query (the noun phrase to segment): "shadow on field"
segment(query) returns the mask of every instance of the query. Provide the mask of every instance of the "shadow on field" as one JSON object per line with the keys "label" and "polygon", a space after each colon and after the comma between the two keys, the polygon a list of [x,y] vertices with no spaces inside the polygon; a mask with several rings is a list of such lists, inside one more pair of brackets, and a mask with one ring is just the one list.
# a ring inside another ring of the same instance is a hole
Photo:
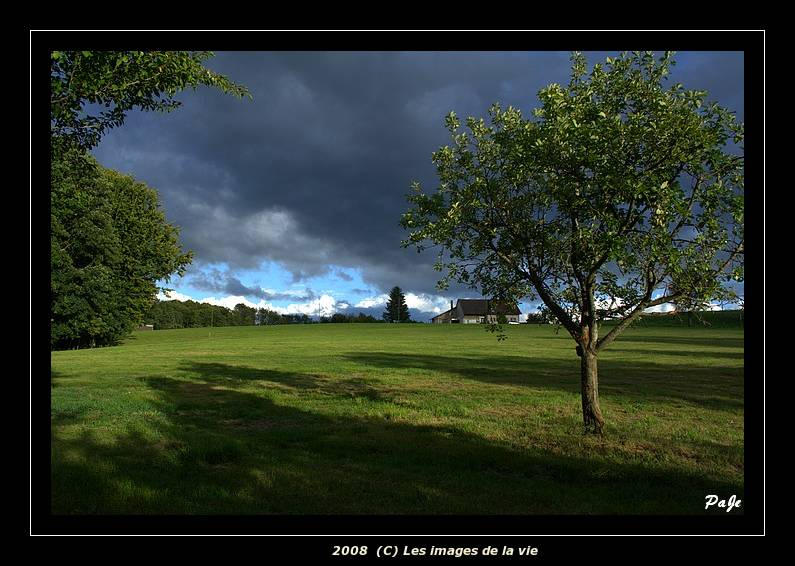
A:
{"label": "shadow on field", "polygon": [[[715,348],[744,348],[744,338],[722,337],[718,336],[706,338],[699,336],[677,336],[665,335],[633,334],[631,329],[622,334],[606,351],[611,351],[617,346],[624,342],[635,342],[645,343],[652,347],[654,343],[671,344],[679,344],[693,346],[707,346],[709,355],[716,354]],[[574,343],[565,330],[557,334],[541,334],[533,336],[533,340],[556,340]],[[600,328],[600,336],[606,334],[611,328]],[[662,350],[656,353],[667,354],[667,350]]]}
{"label": "shadow on field", "polygon": [[704,351],[682,350],[678,351],[670,350],[663,351],[631,347],[611,346],[602,356],[603,358],[612,354],[619,354],[626,359],[635,356],[645,359],[653,359],[659,356],[670,357],[697,358],[702,358],[707,357],[716,359],[739,360],[744,360],[744,352],[722,351]]}
{"label": "shadow on field", "polygon": [[[638,343],[646,343],[651,346],[656,343],[667,344],[681,344],[687,346],[706,346],[709,348],[705,353],[710,356],[730,353],[728,352],[716,351],[715,348],[744,348],[744,338],[716,337],[705,338],[701,337],[661,335],[633,335],[629,333],[620,336],[614,344],[609,347],[608,351],[619,345],[623,342]],[[668,355],[668,350],[659,352]],[[742,358],[742,353],[740,353],[740,358]]]}
{"label": "shadow on field", "polygon": [[254,378],[335,395],[369,395],[373,388],[364,380],[344,382],[338,389],[316,376],[211,363],[187,365],[191,378],[141,378],[154,395],[147,430],[128,429],[109,441],[87,432],[76,438],[66,438],[53,417],[52,504],[53,513],[298,514],[417,514],[648,513],[703,513],[703,493],[742,493],[742,485],[709,479],[670,467],[649,468],[639,464],[618,463],[600,458],[600,440],[593,439],[594,458],[562,457],[541,447],[516,450],[451,427],[410,425],[375,416],[326,416],[276,404],[264,395],[235,389],[249,386]]}
{"label": "shadow on field", "polygon": [[181,369],[191,375],[201,375],[206,382],[219,385],[224,384],[232,385],[247,382],[264,381],[271,388],[283,390],[295,389],[311,391],[316,394],[327,395],[335,397],[359,397],[371,400],[388,400],[392,398],[373,386],[378,381],[361,377],[353,377],[345,378],[254,368],[243,366],[233,366],[221,363],[205,362],[186,362],[181,365]]}
{"label": "shadow on field", "polygon": [[[737,411],[744,407],[742,369],[727,368],[725,374],[717,373],[715,367],[700,367],[689,365],[658,364],[640,361],[612,360],[606,357],[599,360],[599,389],[602,396],[614,395],[639,401],[681,401],[716,410]],[[344,357],[356,363],[389,369],[400,368],[413,368],[457,375],[471,380],[504,385],[525,386],[540,389],[553,389],[577,394],[580,390],[579,359],[573,355],[570,360],[553,359],[530,356],[447,356],[377,352],[351,352]],[[723,395],[716,395],[722,389]]]}

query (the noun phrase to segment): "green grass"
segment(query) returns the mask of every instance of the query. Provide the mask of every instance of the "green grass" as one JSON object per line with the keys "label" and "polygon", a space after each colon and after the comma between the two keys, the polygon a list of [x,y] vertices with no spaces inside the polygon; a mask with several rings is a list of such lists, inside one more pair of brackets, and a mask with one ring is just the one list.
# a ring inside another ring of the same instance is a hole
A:
{"label": "green grass", "polygon": [[600,356],[600,392],[607,433],[601,438],[582,434],[578,362],[571,339],[545,326],[508,326],[508,340],[501,342],[478,326],[343,324],[172,330],[137,333],[119,347],[52,353],[52,508],[54,513],[231,513],[524,514],[543,513],[702,514],[706,493],[743,496],[743,332],[736,328],[632,328]]}

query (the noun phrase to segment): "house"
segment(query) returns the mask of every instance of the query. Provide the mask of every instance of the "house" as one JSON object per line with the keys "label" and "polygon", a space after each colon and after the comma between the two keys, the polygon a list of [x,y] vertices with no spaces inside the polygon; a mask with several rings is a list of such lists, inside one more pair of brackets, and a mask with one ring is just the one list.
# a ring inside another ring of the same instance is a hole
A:
{"label": "house", "polygon": [[458,299],[454,308],[452,300],[450,309],[432,318],[431,322],[436,324],[451,323],[461,323],[465,324],[480,323],[496,323],[498,315],[505,315],[508,323],[518,323],[520,314],[518,306],[514,303],[484,299]]}

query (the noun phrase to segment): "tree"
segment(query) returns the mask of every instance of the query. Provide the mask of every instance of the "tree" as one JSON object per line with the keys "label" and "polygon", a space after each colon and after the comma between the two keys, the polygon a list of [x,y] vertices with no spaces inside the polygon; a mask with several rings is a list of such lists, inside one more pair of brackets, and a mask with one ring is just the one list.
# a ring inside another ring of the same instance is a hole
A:
{"label": "tree", "polygon": [[371,315],[366,315],[360,311],[355,319],[351,315],[351,322],[358,323],[375,323],[379,321]]}
{"label": "tree", "polygon": [[[166,222],[155,192],[130,178],[100,167],[88,153],[108,129],[121,125],[130,109],[170,111],[181,104],[173,98],[183,88],[208,85],[239,96],[248,94],[246,89],[203,67],[201,63],[213,54],[209,52],[126,52],[52,51],[51,57],[51,344],[53,348],[82,347],[114,343],[140,321],[155,300],[158,280],[167,280],[174,272],[182,274],[192,256],[179,248],[177,230]],[[182,317],[179,323],[173,310],[171,325],[191,325],[195,322]]]}
{"label": "tree", "polygon": [[536,325],[548,324],[549,322],[541,311],[537,312],[528,313],[526,321],[526,324],[538,324]]}
{"label": "tree", "polygon": [[144,323],[154,325],[155,330],[181,328],[223,327],[228,326],[251,325],[255,323],[254,315],[259,316],[259,324],[265,324],[263,311],[275,317],[277,321],[269,324],[282,324],[282,317],[277,313],[263,309],[258,312],[254,309],[243,304],[239,304],[232,310],[223,306],[196,302],[191,300],[186,301],[169,300],[155,302],[144,318]]}
{"label": "tree", "polygon": [[382,319],[387,322],[410,322],[410,315],[405,301],[405,297],[400,288],[396,286],[390,292],[389,298]]}
{"label": "tree", "polygon": [[257,310],[257,316],[258,324],[263,325],[267,325],[282,324],[282,315],[275,311],[269,309],[261,308]]}
{"label": "tree", "polygon": [[243,326],[255,325],[257,310],[256,308],[247,306],[243,303],[239,303],[235,305],[233,312],[234,314],[234,325]]}
{"label": "tree", "polygon": [[[567,87],[552,84],[538,92],[541,105],[528,120],[516,108],[492,105],[489,122],[469,117],[466,132],[452,111],[445,120],[454,142],[432,154],[440,183],[435,193],[425,195],[417,182],[401,223],[410,232],[404,246],[439,247],[438,269],[447,271],[438,284],[444,289],[451,279],[481,288],[485,296],[540,299],[574,340],[580,358],[582,407],[585,430],[601,434],[605,425],[598,398],[597,356],[650,307],[671,302],[693,304],[733,294],[726,282],[743,280],[743,127],[729,111],[714,103],[705,104],[706,93],[663,84],[674,61],[670,51],[658,58],[652,53],[634,51],[593,66],[589,74],[584,56],[573,53],[571,79]],[[617,321],[603,337],[599,335],[600,321],[609,316]]]}
{"label": "tree", "polygon": [[182,274],[192,255],[182,251],[178,242],[178,229],[168,223],[160,207],[157,193],[144,184],[94,163],[98,176],[87,178],[77,174],[63,161],[55,161],[52,168],[51,213],[51,344],[53,348],[76,348],[113,344],[143,321],[144,315],[155,301],[158,280],[167,280],[174,272]]}

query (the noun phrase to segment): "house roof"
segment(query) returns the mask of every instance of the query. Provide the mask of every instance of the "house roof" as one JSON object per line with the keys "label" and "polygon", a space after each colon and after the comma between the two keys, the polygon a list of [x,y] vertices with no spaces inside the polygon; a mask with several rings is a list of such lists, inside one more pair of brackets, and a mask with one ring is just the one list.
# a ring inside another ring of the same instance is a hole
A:
{"label": "house roof", "polygon": [[452,309],[448,309],[448,310],[437,315],[433,317],[432,318],[431,320],[442,317],[446,315],[450,315]]}
{"label": "house roof", "polygon": [[483,315],[492,314],[515,315],[520,315],[521,313],[518,307],[515,303],[510,303],[502,301],[494,301],[486,299],[458,299],[456,307],[460,306],[464,315]]}

